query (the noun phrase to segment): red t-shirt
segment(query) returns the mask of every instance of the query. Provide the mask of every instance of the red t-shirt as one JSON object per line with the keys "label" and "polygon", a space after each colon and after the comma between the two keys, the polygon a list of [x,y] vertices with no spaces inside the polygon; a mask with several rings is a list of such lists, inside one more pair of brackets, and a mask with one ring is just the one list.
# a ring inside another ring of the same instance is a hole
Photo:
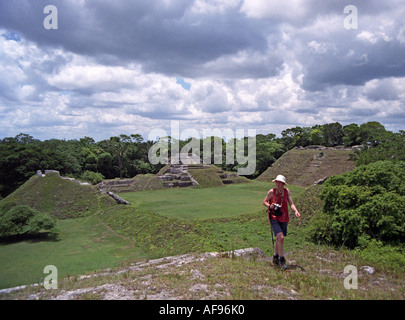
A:
{"label": "red t-shirt", "polygon": [[279,193],[276,188],[273,188],[273,196],[270,200],[269,204],[277,203],[281,205],[282,216],[275,216],[271,214],[270,215],[270,220],[276,220],[280,222],[289,222],[288,200],[288,192],[286,188],[283,188],[283,193]]}

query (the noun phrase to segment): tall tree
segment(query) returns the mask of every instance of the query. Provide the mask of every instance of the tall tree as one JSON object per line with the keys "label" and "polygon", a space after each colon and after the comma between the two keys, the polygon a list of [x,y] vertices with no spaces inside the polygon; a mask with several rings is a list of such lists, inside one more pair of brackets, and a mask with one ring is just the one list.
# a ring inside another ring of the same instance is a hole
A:
{"label": "tall tree", "polygon": [[117,156],[120,175],[120,179],[122,179],[123,175],[123,165],[124,157],[129,148],[131,143],[131,138],[128,136],[123,134],[118,137],[111,137],[110,140],[111,144],[110,144],[113,155]]}
{"label": "tall tree", "polygon": [[359,129],[358,125],[353,123],[354,124],[350,124],[343,127],[343,131],[344,135],[343,138],[343,142],[345,146],[352,146],[357,144],[360,142],[359,135]]}
{"label": "tall tree", "polygon": [[360,124],[359,132],[359,136],[361,140],[361,143],[364,143],[372,146],[376,146],[385,140],[386,140],[387,136],[387,132],[384,126],[380,123],[376,121],[372,121],[372,122],[365,123],[361,125]]}
{"label": "tall tree", "polygon": [[336,123],[325,124],[323,127],[323,131],[324,145],[327,146],[334,146],[343,144],[343,128],[341,124],[338,122],[334,122]]}
{"label": "tall tree", "polygon": [[282,137],[281,139],[283,143],[288,150],[298,146],[308,146],[310,143],[310,128],[305,127],[303,128],[298,126],[296,127],[287,129],[282,131]]}

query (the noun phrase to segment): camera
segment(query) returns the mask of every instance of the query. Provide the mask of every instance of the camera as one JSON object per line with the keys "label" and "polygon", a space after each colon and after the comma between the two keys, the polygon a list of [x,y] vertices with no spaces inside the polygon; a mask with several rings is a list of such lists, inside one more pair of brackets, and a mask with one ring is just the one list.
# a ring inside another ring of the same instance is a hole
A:
{"label": "camera", "polygon": [[275,216],[280,216],[282,215],[281,206],[280,204],[274,204],[274,206],[273,213],[271,213]]}

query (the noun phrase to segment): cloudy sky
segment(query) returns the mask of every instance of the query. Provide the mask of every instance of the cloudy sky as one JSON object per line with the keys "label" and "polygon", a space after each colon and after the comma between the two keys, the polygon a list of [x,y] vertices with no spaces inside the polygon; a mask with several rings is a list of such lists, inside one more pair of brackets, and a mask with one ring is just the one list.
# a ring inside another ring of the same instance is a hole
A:
{"label": "cloudy sky", "polygon": [[[14,136],[22,132],[42,140],[51,138],[74,139],[89,136],[98,141],[115,135],[139,133],[146,137],[152,129],[164,129],[170,134],[171,119],[180,121],[180,129],[256,129],[257,133],[279,133],[286,128],[336,122],[345,124],[379,121],[390,131],[405,130],[405,0],[282,0],[69,0],[1,0],[0,5],[0,138]],[[57,8],[57,19],[50,20],[51,12],[43,13],[49,3]],[[354,11],[343,13],[347,4],[357,8],[357,22]],[[57,29],[46,29],[50,24],[55,27],[57,21]]]}

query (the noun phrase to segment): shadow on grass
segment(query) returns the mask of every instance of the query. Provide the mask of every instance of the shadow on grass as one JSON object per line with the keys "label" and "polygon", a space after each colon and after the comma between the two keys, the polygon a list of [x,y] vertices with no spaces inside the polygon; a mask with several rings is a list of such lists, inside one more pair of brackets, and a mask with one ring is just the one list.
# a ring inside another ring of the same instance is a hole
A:
{"label": "shadow on grass", "polygon": [[56,242],[60,241],[58,234],[56,234],[49,232],[39,232],[41,233],[33,234],[20,234],[4,236],[0,237],[0,245],[4,245],[16,243],[24,241],[31,243],[45,242]]}

